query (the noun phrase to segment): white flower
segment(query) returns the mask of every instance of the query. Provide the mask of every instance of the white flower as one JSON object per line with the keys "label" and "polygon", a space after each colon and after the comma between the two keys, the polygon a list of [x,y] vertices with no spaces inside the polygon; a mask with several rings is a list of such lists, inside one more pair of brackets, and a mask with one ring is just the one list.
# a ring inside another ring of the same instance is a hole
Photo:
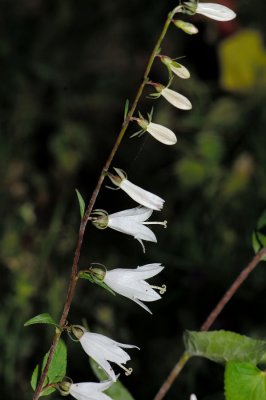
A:
{"label": "white flower", "polygon": [[126,371],[126,375],[129,375],[132,371],[132,369],[127,369],[123,364],[130,360],[130,356],[121,348],[138,348],[137,346],[119,343],[103,335],[95,333],[88,332],[84,327],[77,325],[73,325],[71,328],[72,333],[79,339],[80,343],[84,350],[90,357],[94,359],[113,381],[116,381],[117,378],[109,362],[108,361],[114,362]]}
{"label": "white flower", "polygon": [[232,10],[226,6],[214,3],[200,3],[200,1],[197,5],[196,12],[197,13],[218,21],[229,21],[235,18],[236,17],[236,13]]}
{"label": "white flower", "polygon": [[190,101],[184,96],[179,93],[161,85],[159,86],[157,90],[159,89],[160,94],[170,103],[177,108],[184,110],[190,110],[192,107],[192,105]]}
{"label": "white flower", "polygon": [[107,380],[109,381],[104,381],[99,383],[91,382],[85,382],[73,384],[72,383],[69,389],[69,394],[71,394],[75,399],[80,400],[111,400],[111,398],[107,395],[103,393],[102,392],[106,390],[113,384],[113,380]]}
{"label": "white flower", "polygon": [[197,400],[197,398],[195,394],[191,394],[190,399],[191,400]]}
{"label": "white flower", "polygon": [[159,55],[161,56],[159,56],[162,62],[175,74],[179,77],[183,79],[187,79],[190,77],[190,73],[188,69],[184,66],[182,64],[178,63],[167,56]]}
{"label": "white flower", "polygon": [[150,285],[144,280],[150,278],[156,275],[162,271],[164,267],[158,263],[154,263],[138,267],[134,269],[115,269],[107,271],[104,278],[104,282],[113,290],[118,293],[132,300],[138,304],[151,314],[150,309],[141,301],[145,301],[149,302],[158,300],[162,297],[153,289],[157,289],[162,295],[166,290],[166,286],[159,287]]}
{"label": "white flower", "polygon": [[163,208],[164,200],[158,196],[148,191],[147,191],[132,183],[128,180],[126,174],[122,170],[118,168],[114,168],[118,175],[117,177],[110,173],[106,173],[111,180],[111,181],[125,192],[134,200],[138,203],[148,208],[159,211]]}
{"label": "white flower", "polygon": [[95,210],[92,214],[92,223],[97,227],[104,230],[107,226],[113,229],[126,234],[131,235],[141,243],[144,253],[145,249],[142,240],[144,240],[157,243],[156,235],[145,225],[153,224],[157,224],[162,225],[166,228],[167,221],[159,222],[145,222],[152,214],[153,210],[145,207],[138,207],[126,210],[125,210],[112,214],[108,215],[105,210]]}
{"label": "white flower", "polygon": [[148,132],[157,140],[164,144],[169,145],[174,145],[177,141],[176,135],[170,129],[159,124],[153,123],[154,122],[149,122],[146,128],[147,132]]}

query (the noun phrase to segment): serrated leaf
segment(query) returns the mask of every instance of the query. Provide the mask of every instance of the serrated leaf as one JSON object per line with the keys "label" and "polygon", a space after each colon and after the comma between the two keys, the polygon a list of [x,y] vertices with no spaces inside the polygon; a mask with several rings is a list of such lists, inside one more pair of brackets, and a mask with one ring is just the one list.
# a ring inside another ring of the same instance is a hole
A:
{"label": "serrated leaf", "polygon": [[[125,387],[118,379],[105,393],[109,395],[112,399],[117,400],[134,400],[134,399],[130,393]],[[109,379],[107,375],[103,369],[99,367],[97,363],[92,359],[90,357],[90,364],[93,371],[97,378],[102,381]]]}
{"label": "serrated leaf", "polygon": [[124,110],[124,122],[127,117],[129,108],[129,100],[127,99],[125,103]]}
{"label": "serrated leaf", "polygon": [[53,319],[48,313],[42,313],[30,319],[24,323],[24,326],[28,326],[34,324],[49,324],[53,325],[58,326],[56,322]]}
{"label": "serrated leaf", "polygon": [[[257,223],[257,226],[255,230],[252,235],[252,244],[255,254],[256,254],[264,247],[266,247],[266,211],[264,211],[260,217]],[[263,259],[262,260],[266,261],[266,256],[265,256],[261,258]]]}
{"label": "serrated leaf", "polygon": [[252,364],[240,362],[232,361],[227,363],[225,371],[225,394],[226,400],[266,400],[266,376],[264,371],[262,371]]}
{"label": "serrated leaf", "polygon": [[[49,368],[47,376],[43,386],[50,384],[48,383],[53,383],[60,382],[66,374],[67,360],[67,349],[64,340],[60,339],[56,347],[55,353]],[[33,390],[36,390],[37,383],[44,368],[46,364],[49,352],[44,356],[41,366],[37,365],[34,370],[31,379],[31,385]],[[49,387],[51,388],[44,389],[41,393],[41,396],[46,396],[54,392],[57,389]]]}
{"label": "serrated leaf", "polygon": [[94,283],[103,288],[111,293],[111,294],[116,295],[116,293],[107,285],[103,282],[95,279],[89,272],[82,271],[79,273],[79,277],[83,279],[89,280],[92,283]]}
{"label": "serrated leaf", "polygon": [[201,356],[218,363],[224,363],[230,361],[236,361],[249,362],[255,364],[255,365],[262,361],[263,361],[266,350],[266,341],[253,339],[233,332],[226,331],[220,330],[222,331],[200,332],[187,331],[184,336],[184,340],[186,349],[191,355],[197,356]]}
{"label": "serrated leaf", "polygon": [[75,190],[78,198],[80,210],[81,219],[83,218],[85,210],[85,203],[83,198],[79,191],[76,188]]}

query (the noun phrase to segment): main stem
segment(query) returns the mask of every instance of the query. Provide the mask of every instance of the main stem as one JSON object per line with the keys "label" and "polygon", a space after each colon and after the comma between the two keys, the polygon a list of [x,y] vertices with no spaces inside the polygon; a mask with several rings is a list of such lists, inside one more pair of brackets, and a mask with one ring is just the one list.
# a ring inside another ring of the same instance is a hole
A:
{"label": "main stem", "polygon": [[35,391],[33,396],[33,400],[39,399],[51,363],[54,355],[57,344],[59,340],[69,312],[75,291],[78,277],[78,264],[86,226],[97,198],[106,174],[125,134],[131,119],[135,111],[145,86],[148,81],[148,77],[156,55],[166,34],[172,19],[177,10],[174,10],[169,13],[165,23],[158,39],[150,56],[143,78],[142,82],[138,90],[132,105],[124,121],[121,129],[118,135],[114,145],[103,167],[99,178],[90,200],[83,218],[80,225],[77,243],[73,261],[69,284],[68,291],[59,324],[60,329],[57,329],[51,345],[48,358],[45,366]]}
{"label": "main stem", "polygon": [[[241,285],[247,278],[249,275],[266,255],[266,248],[262,248],[253,258],[249,264],[245,267],[237,277],[233,283],[225,293],[215,307],[208,316],[202,325],[200,329],[202,331],[208,331],[222,311],[226,305],[237,291]],[[184,367],[191,356],[188,352],[184,352],[164,382],[154,398],[154,400],[162,400],[172,385],[174,381],[180,373]]]}

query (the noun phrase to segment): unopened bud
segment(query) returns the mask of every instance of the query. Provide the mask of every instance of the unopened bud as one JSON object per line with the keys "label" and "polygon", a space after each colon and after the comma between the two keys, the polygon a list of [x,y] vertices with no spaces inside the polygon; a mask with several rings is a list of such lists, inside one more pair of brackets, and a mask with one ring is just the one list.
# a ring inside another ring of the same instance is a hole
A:
{"label": "unopened bud", "polygon": [[173,20],[174,25],[178,28],[182,30],[186,33],[191,35],[193,34],[197,34],[198,32],[198,28],[194,25],[191,23],[180,20]]}
{"label": "unopened bud", "polygon": [[70,378],[66,377],[64,377],[62,381],[57,384],[57,388],[62,396],[67,396],[69,394],[71,385],[73,384],[73,382]]}
{"label": "unopened bud", "polygon": [[86,330],[83,326],[77,325],[72,325],[71,328],[71,332],[75,337],[76,338],[79,340],[80,340],[82,336],[83,336],[86,331]]}

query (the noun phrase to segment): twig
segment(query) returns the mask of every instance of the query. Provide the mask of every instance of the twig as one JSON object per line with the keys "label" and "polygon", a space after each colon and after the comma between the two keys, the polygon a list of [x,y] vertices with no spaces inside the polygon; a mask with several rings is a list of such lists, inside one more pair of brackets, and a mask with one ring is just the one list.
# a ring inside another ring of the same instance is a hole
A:
{"label": "twig", "polygon": [[[208,316],[202,325],[200,329],[202,331],[208,331],[222,311],[226,305],[237,291],[241,285],[255,268],[266,254],[266,248],[262,248],[253,258],[249,264],[245,267],[237,277],[233,283],[220,300],[215,307]],[[171,371],[167,378],[164,382],[154,398],[154,400],[159,400],[163,399],[177,377],[180,373],[187,362],[191,357],[188,352],[184,352],[177,363]]]}

